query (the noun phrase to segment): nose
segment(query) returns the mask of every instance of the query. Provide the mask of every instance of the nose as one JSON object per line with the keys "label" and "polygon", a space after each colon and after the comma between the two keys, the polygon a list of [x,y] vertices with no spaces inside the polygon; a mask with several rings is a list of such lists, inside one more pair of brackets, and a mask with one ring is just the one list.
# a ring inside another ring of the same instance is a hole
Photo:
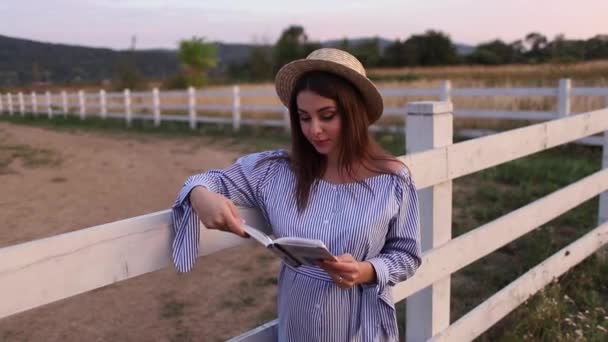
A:
{"label": "nose", "polygon": [[311,121],[311,133],[314,135],[319,135],[321,132],[322,134],[322,129],[320,120],[313,118]]}

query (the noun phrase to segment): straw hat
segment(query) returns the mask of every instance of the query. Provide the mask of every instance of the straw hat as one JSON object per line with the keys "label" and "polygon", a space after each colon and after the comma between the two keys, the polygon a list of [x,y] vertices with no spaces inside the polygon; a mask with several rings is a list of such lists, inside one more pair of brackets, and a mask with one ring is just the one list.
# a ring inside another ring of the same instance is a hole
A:
{"label": "straw hat", "polygon": [[367,78],[365,70],[362,64],[352,55],[342,50],[330,48],[324,48],[313,51],[305,59],[295,60],[283,66],[278,72],[275,78],[275,87],[278,95],[283,104],[288,108],[293,89],[298,79],[304,74],[311,71],[322,71],[338,75],[352,83],[360,92],[366,105],[370,124],[378,120],[383,112],[383,100],[378,90],[372,82]]}

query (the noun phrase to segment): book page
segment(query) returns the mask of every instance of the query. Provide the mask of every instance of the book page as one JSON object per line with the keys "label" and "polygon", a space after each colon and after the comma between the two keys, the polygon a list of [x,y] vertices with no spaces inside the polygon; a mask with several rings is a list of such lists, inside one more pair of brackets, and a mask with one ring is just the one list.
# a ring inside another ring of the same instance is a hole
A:
{"label": "book page", "polygon": [[259,242],[266,247],[268,247],[271,243],[272,245],[272,239],[268,236],[259,230],[251,226],[244,224],[243,227],[246,233],[251,237]]}
{"label": "book page", "polygon": [[276,243],[287,245],[301,246],[316,247],[321,247],[325,248],[325,247],[324,243],[320,240],[307,239],[303,238],[293,237],[282,237],[275,240],[273,241]]}
{"label": "book page", "polygon": [[338,261],[335,257],[321,242],[321,246],[317,246],[296,244],[289,244],[284,241],[280,243],[276,242],[275,241],[275,245],[279,245],[287,252],[300,262],[305,265],[312,266],[316,266],[316,262],[320,260],[327,260]]}

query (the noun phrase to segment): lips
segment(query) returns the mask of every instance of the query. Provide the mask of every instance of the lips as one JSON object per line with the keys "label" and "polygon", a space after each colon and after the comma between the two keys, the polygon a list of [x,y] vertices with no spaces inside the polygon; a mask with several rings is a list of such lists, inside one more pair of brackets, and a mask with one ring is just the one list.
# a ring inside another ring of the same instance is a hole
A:
{"label": "lips", "polygon": [[328,139],[324,139],[326,140],[313,140],[313,144],[318,145],[323,145],[329,143],[330,140]]}

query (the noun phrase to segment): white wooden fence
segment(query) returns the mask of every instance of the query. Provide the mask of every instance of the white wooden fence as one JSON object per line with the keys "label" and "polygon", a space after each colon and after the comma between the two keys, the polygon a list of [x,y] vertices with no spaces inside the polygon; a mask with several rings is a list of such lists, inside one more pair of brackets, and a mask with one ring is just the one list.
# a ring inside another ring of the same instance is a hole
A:
{"label": "white wooden fence", "polygon": [[[122,118],[129,127],[133,120],[152,120],[155,126],[160,126],[163,121],[188,122],[191,129],[196,129],[199,123],[216,123],[231,124],[234,130],[238,131],[242,125],[259,125],[273,127],[283,127],[289,131],[289,117],[285,107],[272,101],[267,104],[241,105],[243,99],[267,98],[276,100],[275,90],[271,88],[243,88],[236,85],[229,89],[196,90],[192,88],[182,91],[161,91],[154,89],[150,92],[132,92],[127,89],[122,92],[108,93],[103,90],[87,93],[80,91],[73,93],[61,92],[52,94],[48,91],[43,94],[31,93],[27,95],[20,92],[0,94],[0,113],[6,113],[10,115],[31,113],[35,115],[45,114],[50,118],[56,115],[78,114],[83,121],[87,116],[96,115],[102,118]],[[453,113],[456,117],[467,118],[491,118],[503,120],[533,120],[544,121],[571,115],[571,98],[577,96],[603,97],[608,107],[608,88],[592,87],[572,88],[570,79],[562,79],[556,88],[452,88],[450,81],[443,81],[438,88],[384,88],[379,90],[385,98],[419,97],[423,99],[449,101],[453,98],[466,97],[550,97],[556,100],[556,111],[522,111],[458,109]],[[279,119],[264,119],[242,118],[242,112],[274,113],[283,117]],[[458,134],[465,137],[477,137],[495,133],[490,130],[460,130]],[[404,116],[405,107],[386,107],[382,117]],[[370,129],[378,131],[402,131],[402,126],[376,124]],[[600,146],[602,142],[600,137],[586,137],[577,143]],[[224,100],[225,104],[206,104],[204,99],[211,98]],[[224,113],[220,116],[202,115],[209,112]],[[44,105],[38,103],[38,98],[45,98]]]}
{"label": "white wooden fence", "polygon": [[[608,108],[565,117],[505,132],[453,144],[453,110],[450,102],[417,102],[408,105],[408,153],[400,158],[411,170],[419,192],[421,208],[423,263],[414,276],[393,288],[394,301],[399,302],[407,298],[407,341],[461,341],[471,340],[486,330],[552,280],[593,253],[608,242]],[[0,249],[0,318],[7,316],[169,266],[172,234],[170,214],[167,210]],[[602,132],[603,146],[602,170],[458,237],[451,239],[452,180],[503,163]],[[455,322],[450,323],[450,275],[455,272],[593,197],[600,195],[597,227],[530,270]],[[200,255],[207,255],[248,241],[232,235],[202,228]],[[263,341],[276,340],[276,320],[233,339],[233,341]],[[254,209],[241,208],[242,216],[253,225],[269,228]]]}

